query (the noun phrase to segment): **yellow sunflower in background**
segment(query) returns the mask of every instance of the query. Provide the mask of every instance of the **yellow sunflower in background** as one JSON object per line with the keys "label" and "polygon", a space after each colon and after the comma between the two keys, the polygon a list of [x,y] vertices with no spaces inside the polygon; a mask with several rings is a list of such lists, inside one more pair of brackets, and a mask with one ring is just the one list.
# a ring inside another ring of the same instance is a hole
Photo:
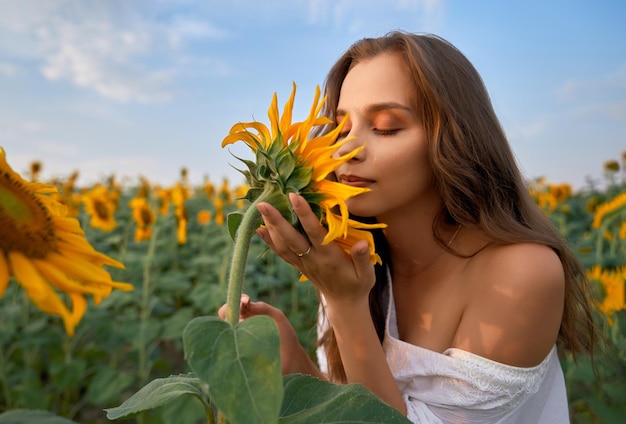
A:
{"label": "yellow sunflower in background", "polygon": [[203,209],[197,213],[197,222],[202,225],[206,225],[210,223],[212,214],[209,210]]}
{"label": "yellow sunflower in background", "polygon": [[108,189],[105,185],[98,184],[91,190],[84,194],[82,198],[86,213],[90,216],[90,224],[93,228],[97,228],[106,231],[111,231],[117,227],[117,223],[114,216],[115,211],[117,207],[115,199],[111,197]]}
{"label": "yellow sunflower in background", "polygon": [[[58,190],[53,186],[35,182],[29,182],[13,171],[7,162],[4,150],[0,146],[0,298],[8,286],[12,275],[24,289],[29,298],[44,312],[59,316],[63,319],[66,332],[71,336],[85,312],[87,305],[85,295],[91,295],[97,304],[111,293],[112,289],[133,290],[133,285],[114,281],[103,266],[123,268],[123,264],[95,250],[86,239],[77,219],[68,216],[66,207],[52,198],[51,194]],[[64,300],[57,292],[64,292],[68,297]]]}
{"label": "yellow sunflower in background", "polygon": [[325,98],[320,101],[320,90],[317,86],[314,100],[307,118],[301,122],[292,123],[292,113],[297,85],[293,84],[292,92],[281,117],[278,110],[277,97],[275,93],[268,113],[270,128],[259,122],[238,123],[234,125],[222,143],[222,148],[237,141],[243,141],[256,153],[256,161],[241,160],[248,166],[248,170],[240,170],[246,178],[250,187],[246,195],[247,200],[254,201],[269,192],[274,192],[272,204],[293,224],[297,226],[297,218],[289,206],[287,195],[291,192],[299,193],[306,199],[328,230],[324,243],[336,240],[347,252],[355,241],[363,239],[367,240],[370,246],[370,257],[373,262],[379,262],[380,258],[375,252],[371,234],[365,229],[382,228],[385,224],[365,224],[349,219],[346,200],[367,191],[369,189],[353,187],[330,180],[326,177],[339,166],[354,157],[362,147],[338,158],[332,156],[348,139],[336,143],[337,137],[345,123],[345,119],[331,131],[317,137],[310,137],[312,129],[316,127],[334,124],[329,118],[320,114]]}
{"label": "yellow sunflower in background", "polygon": [[148,241],[152,234],[152,228],[156,220],[156,214],[152,209],[150,204],[147,198],[139,196],[132,199],[129,204],[132,210],[132,215],[136,225],[134,237],[135,242]]}
{"label": "yellow sunflower in background", "polygon": [[185,202],[191,195],[189,189],[181,183],[177,183],[173,188],[171,192],[171,200],[175,207],[175,215],[177,223],[177,238],[179,244],[186,244],[187,240],[187,224],[189,220],[188,211]]}
{"label": "yellow sunflower in background", "polygon": [[587,271],[587,277],[592,281],[597,283],[601,288],[601,299],[599,299],[597,304],[598,308],[607,318],[608,325],[613,325],[614,321],[613,315],[616,312],[626,308],[626,266],[613,270],[609,270],[603,269],[600,265],[596,265]]}

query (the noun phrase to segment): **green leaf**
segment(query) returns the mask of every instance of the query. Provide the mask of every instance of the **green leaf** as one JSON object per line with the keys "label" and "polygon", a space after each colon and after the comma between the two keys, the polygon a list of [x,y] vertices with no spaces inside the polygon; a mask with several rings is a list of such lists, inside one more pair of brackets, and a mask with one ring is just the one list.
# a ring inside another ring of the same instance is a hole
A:
{"label": "green leaf", "polygon": [[62,417],[57,416],[48,411],[38,410],[32,410],[18,409],[4,412],[5,413],[0,414],[0,424],[76,424],[76,422]]}
{"label": "green leaf", "polygon": [[124,402],[120,406],[112,408],[106,409],[108,419],[113,420],[134,415],[147,410],[156,408],[168,403],[183,395],[191,395],[201,400],[207,409],[209,407],[202,381],[191,374],[186,374],[153,380]]}
{"label": "green leaf", "polygon": [[363,386],[356,384],[348,384],[336,385],[307,375],[293,374],[284,377],[285,396],[280,414],[280,424],[295,423],[299,424],[328,422],[337,423],[411,423],[408,419],[396,409],[386,404]]}
{"label": "green leaf", "polygon": [[134,380],[134,375],[127,371],[122,371],[108,366],[104,366],[96,372],[87,389],[87,398],[92,404],[104,406],[106,404],[110,405],[113,401],[118,400],[121,392],[130,387]]}
{"label": "green leaf", "polygon": [[236,234],[237,230],[239,227],[243,219],[243,213],[237,212],[232,212],[227,215],[227,225],[230,236],[234,241]]}
{"label": "green leaf", "polygon": [[266,316],[254,316],[233,327],[227,322],[216,317],[200,317],[193,320],[186,327],[183,336],[185,356],[190,366],[202,380],[208,383],[211,399],[226,418],[233,424],[244,423],[259,423],[264,424],[277,422],[283,395],[278,331],[273,320]]}
{"label": "green leaf", "polygon": [[185,327],[194,317],[194,312],[192,307],[183,307],[178,310],[168,318],[167,317],[164,321],[163,329],[161,337],[165,340],[180,340]]}
{"label": "green leaf", "polygon": [[616,408],[608,405],[600,400],[593,398],[584,399],[593,411],[594,415],[600,420],[599,422],[606,424],[620,424],[624,422],[624,408]]}

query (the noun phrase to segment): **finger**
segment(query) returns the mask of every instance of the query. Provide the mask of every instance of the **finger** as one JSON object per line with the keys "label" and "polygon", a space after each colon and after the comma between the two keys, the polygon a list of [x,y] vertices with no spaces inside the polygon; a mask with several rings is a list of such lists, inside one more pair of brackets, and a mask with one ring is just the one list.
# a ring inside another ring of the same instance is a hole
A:
{"label": "finger", "polygon": [[320,224],[319,218],[315,215],[307,201],[302,196],[295,193],[289,193],[289,199],[294,211],[298,217],[301,224],[309,239],[314,246],[321,246],[324,239],[328,231]]}
{"label": "finger", "polygon": [[264,315],[273,318],[279,317],[283,313],[278,309],[265,302],[260,301],[258,302],[250,302],[249,306],[247,310],[250,316],[260,315]]}
{"label": "finger", "polygon": [[218,310],[218,317],[222,319],[222,320],[226,320],[227,304],[223,304]]}
{"label": "finger", "polygon": [[[250,297],[246,294],[242,294],[240,301],[240,321],[244,314],[243,312],[247,309],[249,304],[250,304]],[[218,310],[218,317],[224,320],[226,320],[228,308],[228,304],[223,304]]]}
{"label": "finger", "polygon": [[257,205],[257,208],[261,214],[266,227],[258,233],[273,250],[286,260],[289,259],[294,260],[297,256],[297,252],[304,252],[309,248],[310,244],[306,237],[293,227],[293,225],[283,218],[279,211],[269,204],[264,202]]}
{"label": "finger", "polygon": [[270,249],[275,250],[274,248],[274,244],[268,229],[266,228],[257,228],[256,230],[256,234],[267,244]]}
{"label": "finger", "polygon": [[350,252],[354,265],[356,275],[359,280],[366,280],[375,279],[375,275],[374,268],[371,262],[369,252],[369,246],[368,242],[364,240],[360,240],[353,245]]}

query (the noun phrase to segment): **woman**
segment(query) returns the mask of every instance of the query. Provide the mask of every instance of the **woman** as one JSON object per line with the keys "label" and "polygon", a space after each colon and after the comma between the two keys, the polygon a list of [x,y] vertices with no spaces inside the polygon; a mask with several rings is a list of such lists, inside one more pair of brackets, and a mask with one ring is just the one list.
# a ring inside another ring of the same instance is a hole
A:
{"label": "woman", "polygon": [[262,314],[272,316],[280,327],[283,373],[307,373],[338,382],[360,383],[415,422],[490,422],[560,423],[569,421],[564,379],[557,356],[556,344],[575,352],[590,352],[594,341],[594,328],[583,269],[570,249],[530,197],[481,79],[474,67],[457,49],[437,36],[394,32],[379,38],[362,40],[351,46],[332,68],[326,80],[326,114],[338,121],[349,116],[340,138],[351,137],[338,154],[363,146],[359,154],[336,170],[337,181],[371,189],[347,201],[351,214],[388,224],[377,238],[377,250],[383,259],[383,266],[372,267],[365,241],[356,243],[348,256],[335,244],[321,245],[325,231],[302,197],[293,194],[289,197],[307,235],[299,234],[269,203],[257,205],[266,226],[257,232],[279,256],[310,278],[323,299],[320,360],[322,371],[310,360],[282,311],[264,303],[242,298],[242,318]]}

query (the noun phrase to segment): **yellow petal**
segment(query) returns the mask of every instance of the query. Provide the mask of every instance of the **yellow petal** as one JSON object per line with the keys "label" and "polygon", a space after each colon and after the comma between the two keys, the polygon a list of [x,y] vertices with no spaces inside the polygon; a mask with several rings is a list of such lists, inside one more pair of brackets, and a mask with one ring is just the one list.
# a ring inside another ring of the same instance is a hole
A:
{"label": "yellow petal", "polygon": [[123,282],[111,281],[113,282],[108,283],[109,286],[123,291],[130,291],[134,290],[134,286],[131,284]]}
{"label": "yellow petal", "polygon": [[22,254],[14,251],[13,251],[9,253],[9,259],[15,276],[22,287],[24,287],[29,298],[44,312],[60,316],[63,319],[66,331],[71,336],[74,332],[74,328],[69,310],[57,294],[42,277],[30,261]]}
{"label": "yellow petal", "polygon": [[292,116],[293,107],[295,98],[296,90],[296,86],[295,81],[292,85],[292,89],[290,97],[287,103],[285,104],[282,117],[281,116],[279,128],[280,132],[286,139],[288,138],[286,135],[288,131],[291,126]]}
{"label": "yellow petal", "polygon": [[70,318],[72,323],[74,327],[78,324],[84,315],[86,311],[87,307],[87,303],[85,297],[77,293],[69,293],[72,304],[72,309]]}
{"label": "yellow petal", "polygon": [[75,259],[82,262],[88,261],[97,266],[101,266],[105,265],[125,269],[124,264],[100,252],[94,250],[86,252],[81,246],[73,245],[62,239],[58,239],[57,242],[58,246],[65,256],[71,256]]}
{"label": "yellow petal", "polygon": [[5,291],[8,286],[10,277],[8,265],[5,258],[4,253],[0,252],[0,298],[2,297]]}
{"label": "yellow petal", "polygon": [[69,292],[86,293],[99,296],[100,292],[94,284],[82,284],[76,281],[70,280],[60,269],[44,260],[31,260],[37,270],[46,278],[49,283],[53,285],[58,289],[64,292]]}
{"label": "yellow petal", "polygon": [[47,259],[50,263],[54,264],[57,268],[63,269],[70,276],[81,282],[110,282],[112,277],[103,269],[93,264],[83,261],[72,260],[70,252],[65,252],[65,255],[61,255],[56,253],[49,253]]}
{"label": "yellow petal", "polygon": [[79,221],[75,218],[55,217],[54,218],[55,227],[62,231],[63,231],[80,235],[84,235],[84,232],[80,225]]}

